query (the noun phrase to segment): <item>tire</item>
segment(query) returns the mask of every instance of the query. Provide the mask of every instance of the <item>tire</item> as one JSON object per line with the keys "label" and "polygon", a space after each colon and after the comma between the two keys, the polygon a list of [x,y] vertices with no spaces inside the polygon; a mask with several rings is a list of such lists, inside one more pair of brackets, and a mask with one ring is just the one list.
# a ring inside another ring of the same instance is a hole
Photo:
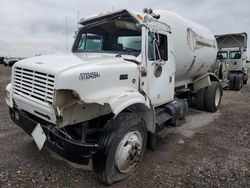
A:
{"label": "tire", "polygon": [[147,139],[147,148],[153,151],[156,149],[157,143],[157,138],[156,134],[154,134],[150,132],[148,132]]}
{"label": "tire", "polygon": [[197,109],[203,111],[205,108],[204,95],[205,97],[205,88],[202,88],[198,90],[195,97],[195,105]]}
{"label": "tire", "polygon": [[235,79],[236,75],[234,74],[230,74],[229,77],[229,90],[234,90],[235,86]]}
{"label": "tire", "polygon": [[205,91],[205,100],[204,98],[205,103],[205,107],[206,111],[211,112],[216,112],[220,105],[222,94],[222,88],[219,82],[212,82],[211,86],[208,86]]}
{"label": "tire", "polygon": [[241,75],[241,89],[243,87],[244,79],[244,75]]}
{"label": "tire", "polygon": [[234,90],[239,91],[240,90],[242,86],[242,82],[243,80],[242,75],[236,74],[238,75],[235,75],[234,89]]}
{"label": "tire", "polygon": [[[134,172],[138,167],[141,162],[146,148],[147,142],[147,130],[145,125],[143,121],[135,114],[127,112],[123,112],[116,117],[116,118],[109,121],[107,123],[104,127],[99,139],[99,144],[100,148],[97,152],[93,157],[93,168],[96,174],[98,179],[105,184],[110,185],[118,181],[120,181],[126,178]],[[129,158],[131,160],[124,160]],[[130,164],[127,163],[130,162]]]}
{"label": "tire", "polygon": [[223,63],[220,63],[218,77],[219,79],[223,79]]}
{"label": "tire", "polygon": [[247,84],[248,79],[248,75],[245,74],[243,77],[244,81],[243,80],[243,84]]}

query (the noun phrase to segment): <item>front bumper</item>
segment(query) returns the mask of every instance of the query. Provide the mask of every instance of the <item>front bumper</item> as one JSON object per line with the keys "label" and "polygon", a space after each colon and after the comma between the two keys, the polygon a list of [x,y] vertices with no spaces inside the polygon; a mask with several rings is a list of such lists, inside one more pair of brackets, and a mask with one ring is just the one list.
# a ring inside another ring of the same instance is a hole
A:
{"label": "front bumper", "polygon": [[11,119],[20,127],[27,133],[30,135],[38,123],[39,123],[47,137],[46,144],[49,148],[50,148],[55,152],[64,158],[72,162],[73,162],[86,165],[88,164],[90,159],[94,153],[98,150],[99,146],[96,144],[84,144],[77,141],[71,138],[61,130],[50,124],[43,121],[36,121],[34,117],[33,117],[29,114],[23,111],[14,108],[10,108],[9,111]]}

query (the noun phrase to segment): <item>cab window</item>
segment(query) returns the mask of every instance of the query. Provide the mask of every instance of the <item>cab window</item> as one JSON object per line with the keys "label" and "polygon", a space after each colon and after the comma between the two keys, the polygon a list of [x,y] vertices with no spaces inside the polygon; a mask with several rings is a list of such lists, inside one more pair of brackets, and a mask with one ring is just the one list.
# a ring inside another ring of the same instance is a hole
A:
{"label": "cab window", "polygon": [[228,52],[226,51],[221,51],[217,53],[217,60],[229,59],[228,58]]}
{"label": "cab window", "polygon": [[102,37],[97,35],[89,34],[84,33],[84,35],[83,33],[79,42],[78,50],[83,51],[97,51],[101,50],[102,38]]}
{"label": "cab window", "polygon": [[148,58],[150,61],[162,59],[162,60],[167,61],[168,59],[168,45],[167,36],[162,34],[155,34],[149,33],[148,38]]}
{"label": "cab window", "polygon": [[241,52],[239,51],[230,51],[229,56],[230,59],[241,59]]}
{"label": "cab window", "polygon": [[123,50],[130,51],[140,51],[141,49],[141,36],[119,36],[118,39],[118,44],[121,44],[123,46]]}

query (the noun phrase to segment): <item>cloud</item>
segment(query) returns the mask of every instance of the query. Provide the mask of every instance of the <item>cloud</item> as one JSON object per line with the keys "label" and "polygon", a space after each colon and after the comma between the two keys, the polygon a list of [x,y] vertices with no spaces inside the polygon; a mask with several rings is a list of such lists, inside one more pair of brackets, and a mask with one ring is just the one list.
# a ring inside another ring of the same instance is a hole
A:
{"label": "cloud", "polygon": [[23,56],[32,56],[38,53],[52,53],[60,51],[65,51],[67,47],[67,38],[68,38],[70,49],[72,44],[74,32],[77,27],[77,20],[78,10],[80,13],[80,17],[84,17],[98,13],[114,9],[122,9],[126,8],[138,11],[142,11],[143,8],[148,7],[155,9],[164,9],[176,12],[186,18],[195,21],[211,30],[215,34],[238,32],[245,32],[250,33],[250,9],[250,1],[246,0],[208,0],[177,0],[170,0],[166,1],[160,0],[141,0],[137,1],[133,0],[118,1],[112,0],[73,0],[69,1],[53,0],[40,0],[36,1],[32,0],[0,0],[0,55]]}

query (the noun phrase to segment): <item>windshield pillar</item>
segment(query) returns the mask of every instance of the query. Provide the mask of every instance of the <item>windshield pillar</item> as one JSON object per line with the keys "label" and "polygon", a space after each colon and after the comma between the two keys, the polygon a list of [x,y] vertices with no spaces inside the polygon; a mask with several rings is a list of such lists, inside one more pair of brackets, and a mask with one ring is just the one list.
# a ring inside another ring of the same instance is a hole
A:
{"label": "windshield pillar", "polygon": [[147,49],[148,33],[148,29],[144,26],[142,26],[142,33],[141,31],[142,35],[141,50],[141,67],[145,67],[146,70],[147,62]]}

